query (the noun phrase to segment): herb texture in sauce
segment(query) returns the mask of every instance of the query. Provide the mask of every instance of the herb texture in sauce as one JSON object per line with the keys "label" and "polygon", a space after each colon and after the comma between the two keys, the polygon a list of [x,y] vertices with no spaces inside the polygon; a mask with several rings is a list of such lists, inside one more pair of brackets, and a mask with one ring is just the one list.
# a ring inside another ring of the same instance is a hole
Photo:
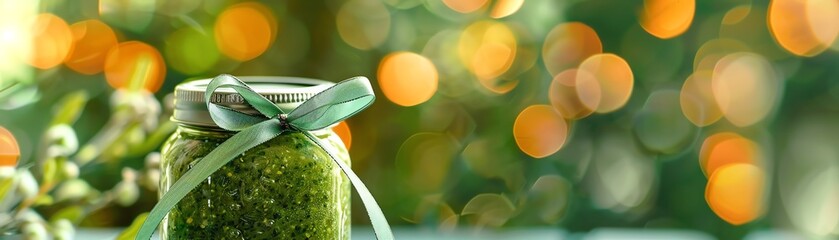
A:
{"label": "herb texture in sauce", "polygon": [[[161,239],[348,239],[350,231],[350,195],[349,182],[326,152],[300,133],[287,132],[267,142],[250,149],[221,168],[183,198],[162,223]],[[164,146],[162,164],[161,195],[196,163],[230,136],[226,133],[197,131],[181,127]],[[334,133],[328,131],[323,135],[318,135],[327,147],[332,147],[340,160],[349,164],[347,153],[340,140]]]}

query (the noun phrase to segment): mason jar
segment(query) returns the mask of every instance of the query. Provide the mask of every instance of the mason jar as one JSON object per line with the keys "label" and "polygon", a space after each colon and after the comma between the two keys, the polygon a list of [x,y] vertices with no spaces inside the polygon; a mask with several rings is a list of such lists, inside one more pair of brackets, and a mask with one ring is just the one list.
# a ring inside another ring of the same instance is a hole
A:
{"label": "mason jar", "polygon": [[[349,181],[325,151],[300,132],[285,132],[277,137],[248,150],[219,169],[184,197],[165,217],[160,226],[161,239],[348,239],[350,235],[350,188]],[[210,117],[204,101],[205,90],[210,79],[184,83],[177,86],[175,92],[175,108],[172,119],[178,123],[178,129],[162,146],[160,193],[162,197],[174,183],[206,155],[234,134],[217,126]],[[315,94],[333,85],[329,82],[311,79],[284,77],[239,77],[258,93],[264,96],[287,113]],[[211,98],[212,102],[247,113],[258,114],[233,89],[219,88]],[[338,160],[350,165],[349,155],[342,141],[330,128],[311,132],[337,155]]]}

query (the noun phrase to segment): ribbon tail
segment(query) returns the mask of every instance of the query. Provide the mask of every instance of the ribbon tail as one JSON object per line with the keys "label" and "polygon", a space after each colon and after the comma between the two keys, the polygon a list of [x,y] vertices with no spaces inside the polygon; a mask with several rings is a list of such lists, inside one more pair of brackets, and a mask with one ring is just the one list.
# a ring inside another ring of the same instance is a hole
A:
{"label": "ribbon tail", "polygon": [[237,156],[254,147],[276,137],[284,131],[278,127],[279,121],[275,119],[270,119],[247,128],[225,141],[207,155],[177,181],[172,186],[167,193],[165,193],[158,203],[151,211],[138,232],[135,239],[149,239],[152,235],[159,224],[169,211],[184,197],[194,188],[209,177],[213,173]]}
{"label": "ribbon tail", "polygon": [[370,219],[377,239],[382,240],[393,240],[394,238],[392,231],[381,209],[370,192],[358,176],[354,173],[350,167],[338,159],[335,154],[318,139],[309,132],[307,131],[301,131],[303,134],[326,151],[333,161],[339,166],[342,171],[350,180],[353,186],[359,195]]}

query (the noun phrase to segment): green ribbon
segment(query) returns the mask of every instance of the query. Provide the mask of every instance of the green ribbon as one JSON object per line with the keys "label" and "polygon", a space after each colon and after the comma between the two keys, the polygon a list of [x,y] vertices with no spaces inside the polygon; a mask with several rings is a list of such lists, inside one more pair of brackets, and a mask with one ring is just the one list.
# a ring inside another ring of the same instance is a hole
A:
{"label": "green ribbon", "polygon": [[[338,83],[312,97],[287,114],[273,103],[254,91],[245,83],[230,75],[224,74],[215,78],[209,83],[204,96],[210,115],[215,123],[226,130],[238,132],[207,155],[170,187],[150,213],[144,222],[135,239],[149,239],[157,226],[166,215],[184,196],[224,165],[249,149],[268,141],[287,131],[301,132],[312,141],[323,148],[349,179],[361,198],[378,239],[394,239],[392,232],[381,210],[370,192],[350,167],[335,157],[336,155],[317,138],[309,132],[325,128],[354,115],[372,104],[375,98],[372,88],[368,80],[363,77],[354,77]],[[252,107],[262,115],[260,116],[246,114],[224,106],[213,104],[210,100],[211,94],[221,87],[232,88]]]}

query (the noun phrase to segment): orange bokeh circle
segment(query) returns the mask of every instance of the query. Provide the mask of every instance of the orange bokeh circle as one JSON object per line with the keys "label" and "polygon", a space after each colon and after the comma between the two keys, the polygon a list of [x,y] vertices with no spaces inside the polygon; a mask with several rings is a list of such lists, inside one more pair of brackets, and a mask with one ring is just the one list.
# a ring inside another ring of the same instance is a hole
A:
{"label": "orange bokeh circle", "polygon": [[708,204],[715,214],[724,220],[734,225],[740,225],[753,221],[762,215],[764,210],[764,197],[766,178],[764,171],[758,167],[750,164],[738,163],[723,166],[709,177],[705,192],[705,197]]}
{"label": "orange bokeh circle", "polygon": [[[578,91],[580,98],[587,107],[599,113],[606,113],[614,111],[624,106],[628,101],[633,90],[634,82],[634,77],[631,69],[628,63],[622,58],[614,54],[598,54],[588,58],[582,62],[577,70],[577,82],[578,86],[599,86],[600,92],[584,91]],[[589,73],[593,78],[584,76]],[[595,101],[594,99],[598,99],[596,95],[599,95],[599,100]],[[594,87],[587,87],[584,89],[590,89]],[[593,84],[591,81],[597,81]]]}
{"label": "orange bokeh circle", "polygon": [[535,158],[543,158],[551,155],[557,152],[564,144],[567,138],[568,132],[568,126],[564,119],[558,114],[554,110],[550,105],[532,105],[520,112],[514,123],[513,130],[514,139],[519,148],[526,154]]}
{"label": "orange bokeh circle", "polygon": [[231,6],[223,11],[216,20],[214,28],[214,33],[217,46],[222,53],[229,57],[239,61],[245,61],[253,59],[264,53],[271,45],[274,41],[276,37],[278,29],[276,19],[270,9],[262,4],[254,2],[246,2]]}
{"label": "orange bokeh circle", "polygon": [[396,52],[387,55],[381,61],[378,68],[378,82],[380,87],[386,98],[395,103],[402,106],[412,106],[420,104],[428,100],[434,95],[437,90],[438,84],[438,73],[436,67],[430,60],[423,56],[412,52]]}
{"label": "orange bokeh circle", "polygon": [[73,47],[73,35],[67,23],[62,19],[54,14],[44,13],[37,16],[32,26],[33,35],[32,36],[32,55],[27,60],[29,64],[37,68],[44,69],[48,69],[56,66],[62,63]]}
{"label": "orange bokeh circle", "polygon": [[640,17],[640,24],[646,31],[652,35],[662,39],[667,39],[675,37],[685,32],[690,26],[694,17],[696,4],[694,0],[644,0],[644,7]]}
{"label": "orange bokeh circle", "polygon": [[14,136],[6,129],[0,126],[0,167],[9,166],[15,166],[20,156],[20,149],[18,144]]}
{"label": "orange bokeh circle", "polygon": [[110,49],[118,45],[118,41],[115,32],[106,24],[98,20],[85,20],[71,25],[70,29],[73,35],[74,47],[65,60],[65,65],[69,68],[80,73],[90,75],[99,73],[103,71],[107,54]]}
{"label": "orange bokeh circle", "polygon": [[150,92],[155,92],[161,87],[166,75],[166,67],[163,59],[158,50],[148,44],[137,41],[128,41],[120,44],[109,51],[106,58],[104,71],[106,79],[109,85],[116,89],[144,89]]}

